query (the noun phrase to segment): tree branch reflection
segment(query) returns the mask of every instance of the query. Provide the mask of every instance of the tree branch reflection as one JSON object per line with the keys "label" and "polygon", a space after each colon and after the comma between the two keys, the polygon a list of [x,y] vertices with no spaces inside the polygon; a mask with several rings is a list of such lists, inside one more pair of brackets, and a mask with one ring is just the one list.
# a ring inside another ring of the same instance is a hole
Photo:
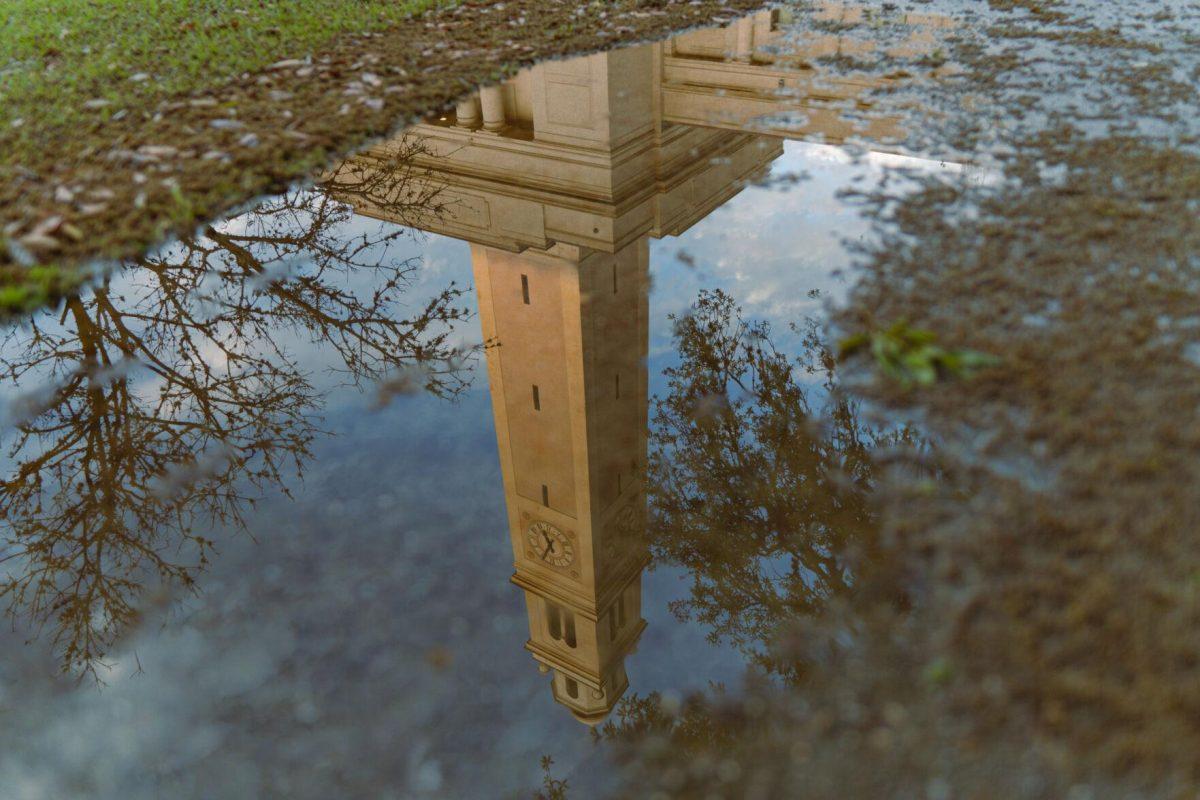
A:
{"label": "tree branch reflection", "polygon": [[[595,735],[618,744],[617,758],[635,770],[651,759],[642,746],[653,740],[663,759],[654,769],[684,754],[730,753],[774,724],[765,699],[771,673],[796,686],[809,674],[793,648],[776,646],[837,603],[849,607],[856,586],[870,570],[887,569],[879,561],[879,523],[871,495],[879,478],[880,452],[903,445],[922,445],[913,428],[877,429],[862,420],[859,407],[837,387],[834,357],[815,324],[794,327],[802,349],[795,358],[778,349],[768,323],[746,319],[731,296],[717,289],[701,293],[689,314],[675,319],[675,341],[680,363],[665,371],[669,392],[654,402],[649,480],[652,513],[651,547],[659,560],[684,566],[693,580],[689,597],[674,603],[675,614],[707,624],[711,641],[728,640],[762,671],[750,675],[742,694],[728,695],[720,684],[685,699],[656,693],[626,696]],[[706,776],[686,785],[683,795],[712,778]]]}
{"label": "tree branch reflection", "polygon": [[861,423],[856,405],[834,386],[832,355],[813,327],[802,330],[803,352],[796,360],[777,350],[767,323],[746,320],[730,295],[719,290],[702,292],[689,314],[674,320],[679,364],[667,370],[668,393],[654,402],[649,480],[653,520],[652,547],[658,560],[685,566],[692,578],[690,596],[672,605],[680,618],[694,618],[709,627],[711,641],[727,640],[762,667],[787,674],[795,669],[772,657],[770,644],[783,622],[816,612],[833,597],[846,593],[854,583],[854,569],[876,551],[876,521],[869,497],[876,473],[869,452],[910,438],[909,431],[876,431]]}
{"label": "tree branch reflection", "polygon": [[301,474],[319,423],[320,396],[288,342],[310,339],[352,384],[386,382],[402,376],[438,396],[453,397],[468,385],[465,355],[450,340],[455,324],[468,315],[453,284],[412,310],[401,305],[420,263],[398,253],[398,240],[409,232],[391,224],[370,232],[347,226],[354,214],[338,195],[366,191],[394,204],[393,215],[438,213],[438,189],[409,166],[420,145],[409,141],[386,164],[377,164],[368,182],[339,168],[317,189],[291,191],[228,223],[213,225],[65,302],[57,320],[46,314],[7,334],[0,346],[0,373],[14,386],[54,387],[25,395],[7,437],[13,472],[0,486],[5,532],[0,547],[0,597],[15,623],[50,632],[64,671],[92,675],[117,636],[138,618],[137,599],[151,581],[194,590],[196,573],[208,565],[215,543],[208,532],[215,528],[245,529],[244,509],[268,491],[286,491],[285,478]]}

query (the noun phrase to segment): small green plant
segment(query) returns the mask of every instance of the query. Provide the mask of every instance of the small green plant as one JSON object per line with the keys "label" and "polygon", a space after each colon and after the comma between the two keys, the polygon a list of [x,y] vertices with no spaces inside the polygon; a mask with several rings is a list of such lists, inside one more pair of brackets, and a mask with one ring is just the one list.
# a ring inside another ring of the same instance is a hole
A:
{"label": "small green plant", "polygon": [[868,350],[878,366],[885,374],[906,386],[917,385],[926,386],[934,384],[939,378],[968,378],[978,370],[999,364],[1001,359],[989,354],[967,349],[949,349],[939,345],[933,332],[910,328],[905,321],[899,321],[887,329],[856,334],[843,339],[839,346],[839,360],[844,360],[862,351]]}

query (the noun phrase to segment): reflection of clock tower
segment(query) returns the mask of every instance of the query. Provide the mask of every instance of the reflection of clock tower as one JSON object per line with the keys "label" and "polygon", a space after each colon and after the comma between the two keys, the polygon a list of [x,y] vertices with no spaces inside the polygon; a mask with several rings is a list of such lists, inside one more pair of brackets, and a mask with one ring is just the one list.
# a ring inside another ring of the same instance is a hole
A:
{"label": "reflection of clock tower", "polygon": [[[537,66],[460,103],[455,113],[413,127],[410,132],[423,146],[413,162],[438,189],[439,210],[419,220],[420,228],[470,241],[484,339],[496,343],[486,351],[515,568],[512,581],[524,591],[530,631],[526,646],[544,672],[551,673],[553,697],[587,725],[602,721],[629,685],[624,662],[642,633],[640,575],[646,563],[644,470],[646,457],[649,239],[680,234],[760,176],[782,151],[780,140],[741,130],[677,123],[666,119],[665,75],[675,60],[662,45],[648,45]],[[358,200],[356,213],[392,218],[388,209]],[[392,147],[385,143],[357,159],[365,165]],[[724,90],[705,95],[723,101]]]}
{"label": "reflection of clock tower", "polygon": [[[819,133],[830,142],[855,134],[890,136],[896,122],[869,118],[864,129],[843,112],[879,79],[815,75],[811,56],[845,49],[846,42],[825,37],[779,51],[779,13],[768,10],[726,28],[694,31],[666,42],[538,65],[460,102],[455,112],[415,125],[406,133],[422,145],[404,182],[436,187],[437,210],[409,209],[400,217],[387,205],[352,196],[356,213],[398,221],[470,242],[484,336],[498,345],[488,349],[488,367],[516,570],[512,581],[524,590],[531,630],[526,647],[552,679],[554,697],[588,725],[602,721],[628,686],[623,663],[642,632],[640,581],[645,555],[646,502],[642,483],[647,441],[648,239],[679,235],[762,175],[783,151],[781,140],[761,131],[787,135]],[[394,154],[395,142],[385,142],[354,158],[361,168]],[[849,12],[832,7],[821,12],[836,19]]]}
{"label": "reflection of clock tower", "polygon": [[646,560],[642,539],[646,509],[642,478],[646,453],[648,311],[647,292],[648,241],[642,236],[612,254],[564,244],[515,254],[479,244],[472,249],[484,336],[499,343],[488,351],[488,365],[516,570],[512,580],[524,590],[530,626],[529,650],[543,671],[553,673],[553,696],[585,724],[601,722],[628,686],[624,663],[646,624],[641,618],[640,576]]}
{"label": "reflection of clock tower", "polygon": [[430,155],[417,160],[442,184],[443,211],[421,226],[470,241],[484,339],[496,343],[486,353],[515,568],[512,581],[524,591],[529,623],[528,651],[551,678],[553,697],[587,725],[602,722],[629,685],[624,665],[646,625],[641,616],[641,573],[648,559],[645,545],[646,503],[643,478],[646,460],[649,239],[679,234],[740,190],[783,151],[777,140],[745,132],[671,124],[664,120],[658,91],[663,53],[657,44],[541,65],[461,103],[455,114],[414,128]]}

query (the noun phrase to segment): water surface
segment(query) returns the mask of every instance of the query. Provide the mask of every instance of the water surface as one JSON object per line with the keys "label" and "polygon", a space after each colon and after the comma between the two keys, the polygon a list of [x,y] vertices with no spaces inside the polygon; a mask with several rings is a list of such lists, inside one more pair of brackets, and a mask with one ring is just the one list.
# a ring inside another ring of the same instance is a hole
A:
{"label": "water surface", "polygon": [[857,278],[855,248],[878,246],[882,232],[851,192],[938,176],[989,183],[988,169],[911,150],[912,121],[873,106],[872,90],[903,83],[904,75],[819,70],[821,58],[925,58],[950,26],[947,18],[909,13],[886,48],[839,35],[845,8],[805,30],[779,9],[657,43],[536,66],[332,168],[316,187],[295,189],[165,247],[8,332],[3,344],[6,473],[0,591],[13,620],[0,661],[0,782],[13,797],[526,797],[543,787],[545,756],[574,796],[599,796],[618,787],[603,726],[640,697],[674,706],[696,691],[738,698],[747,679],[785,687],[797,674],[773,645],[782,625],[855,593],[857,574],[879,556],[878,453],[924,446],[921,429],[869,415],[834,382],[828,316]]}

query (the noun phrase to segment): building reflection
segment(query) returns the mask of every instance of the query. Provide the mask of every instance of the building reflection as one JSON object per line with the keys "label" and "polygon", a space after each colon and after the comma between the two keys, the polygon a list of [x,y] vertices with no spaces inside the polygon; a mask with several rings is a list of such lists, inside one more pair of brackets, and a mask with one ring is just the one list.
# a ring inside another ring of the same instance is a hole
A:
{"label": "building reflection", "polygon": [[466,386],[467,372],[449,333],[466,314],[453,283],[407,319],[399,312],[417,264],[388,250],[403,228],[348,238],[343,228],[352,211],[470,241],[484,337],[495,343],[487,357],[515,565],[514,582],[525,594],[529,617],[528,651],[553,679],[554,697],[590,725],[606,717],[629,684],[623,663],[642,635],[641,575],[645,565],[649,239],[679,235],[763,174],[783,151],[782,136],[887,135],[892,123],[851,119],[870,81],[846,78],[816,82],[808,56],[850,48],[836,37],[816,36],[799,48],[780,46],[780,13],[763,12],[725,29],[698,31],[661,43],[542,65],[463,101],[455,111],[339,166],[317,189],[293,189],[226,225],[212,225],[65,300],[57,323],[49,311],[0,340],[0,369],[14,389],[44,388],[14,399],[6,445],[14,469],[0,485],[0,513],[7,527],[0,549],[0,600],[8,613],[50,628],[65,671],[89,673],[138,614],[137,601],[148,579],[191,588],[214,543],[199,531],[244,525],[243,508],[308,461],[320,396],[281,338],[284,331],[320,342],[353,381],[452,397]]}
{"label": "building reflection", "polygon": [[[386,159],[392,149],[416,137],[427,179],[439,183],[441,212],[420,220],[419,228],[469,242],[484,338],[492,342],[487,362],[515,567],[512,580],[525,594],[529,625],[527,648],[543,673],[551,673],[553,697],[587,725],[599,724],[629,686],[624,663],[642,634],[641,575],[646,563],[646,502],[649,239],[680,235],[765,173],[783,151],[781,135],[842,141],[854,134],[883,139],[898,131],[892,120],[852,120],[844,112],[866,108],[857,98],[881,79],[828,79],[819,84],[807,58],[842,46],[835,37],[817,36],[800,49],[779,47],[780,11],[756,14],[727,28],[693,32],[662,43],[539,65],[501,86],[487,87],[459,103],[454,112],[423,123],[355,160]],[[386,207],[355,200],[356,212],[389,220]]]}

